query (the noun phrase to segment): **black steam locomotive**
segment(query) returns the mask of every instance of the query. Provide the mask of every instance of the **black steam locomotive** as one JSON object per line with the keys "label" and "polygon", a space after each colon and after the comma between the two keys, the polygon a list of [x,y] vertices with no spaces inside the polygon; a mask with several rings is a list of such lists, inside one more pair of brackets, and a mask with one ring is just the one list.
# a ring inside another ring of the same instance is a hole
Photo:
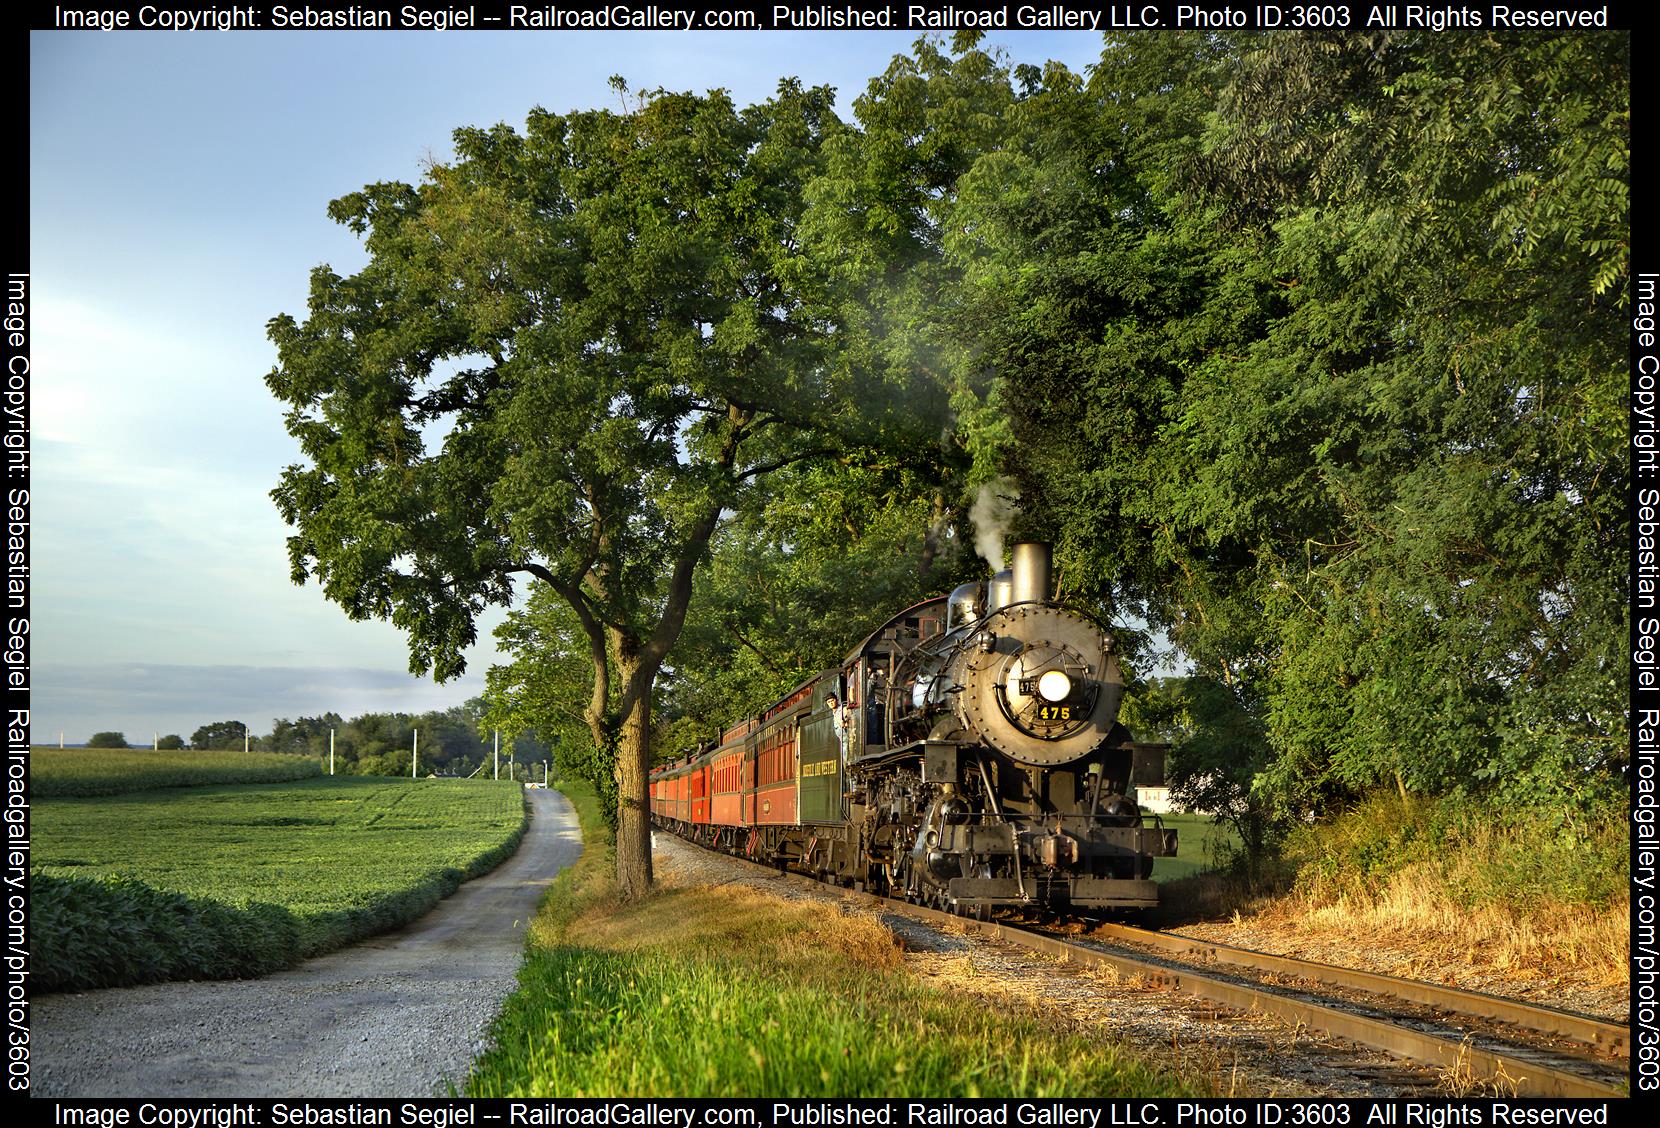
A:
{"label": "black steam locomotive", "polygon": [[651,792],[655,824],[705,845],[944,909],[983,916],[1000,905],[1078,912],[1155,906],[1152,859],[1175,854],[1176,832],[1147,824],[1128,794],[1138,775],[1144,785],[1162,770],[1156,746],[1137,746],[1117,719],[1124,684],[1111,636],[1095,620],[1050,599],[1050,553],[1047,544],[1015,545],[1012,569],[903,610],[862,642],[842,662],[687,757],[652,773]]}

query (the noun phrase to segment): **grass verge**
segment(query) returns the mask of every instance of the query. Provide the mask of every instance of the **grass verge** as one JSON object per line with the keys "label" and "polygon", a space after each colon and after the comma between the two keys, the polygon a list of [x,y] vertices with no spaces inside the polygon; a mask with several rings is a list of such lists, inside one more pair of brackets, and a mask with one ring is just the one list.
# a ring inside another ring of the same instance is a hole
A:
{"label": "grass verge", "polygon": [[1175,881],[1224,866],[1230,853],[1238,849],[1238,836],[1230,827],[1216,822],[1208,816],[1189,814],[1167,814],[1160,817],[1163,827],[1178,830],[1178,853],[1175,857],[1154,859],[1153,880],[1161,883]]}
{"label": "grass verge", "polygon": [[466,1090],[473,1096],[1062,1096],[1167,1095],[1184,1091],[1177,1081],[1146,1066],[1122,1048],[1067,1028],[1037,1004],[1012,1001],[1005,1008],[928,986],[906,971],[896,940],[876,917],[796,903],[740,886],[671,888],[634,903],[618,903],[611,884],[611,858],[597,810],[581,785],[570,785],[589,845],[581,863],[556,881],[531,931],[529,955],[519,985],[493,1029],[494,1048],[476,1062]]}
{"label": "grass verge", "polygon": [[416,919],[467,879],[489,871],[512,854],[526,827],[522,793],[516,784],[471,781],[327,777],[292,783],[140,792],[101,798],[57,798],[34,804],[33,829],[37,869],[30,878],[34,986],[42,990],[78,989],[184,978],[227,978],[262,974]]}
{"label": "grass verge", "polygon": [[1297,876],[1291,894],[1275,902],[1269,914],[1298,922],[1300,928],[1445,956],[1480,951],[1484,965],[1507,977],[1535,981],[1573,972],[1611,987],[1628,982],[1630,949],[1629,832],[1624,810],[1586,810],[1571,821],[1546,818],[1544,812],[1500,810],[1448,800],[1435,802],[1385,791],[1328,824],[1299,830],[1286,843],[1285,860]]}
{"label": "grass verge", "polygon": [[1408,963],[1425,966],[1469,964],[1497,977],[1527,984],[1574,982],[1617,989],[1630,983],[1629,833],[1623,810],[1592,808],[1567,821],[1544,812],[1500,810],[1474,803],[1406,797],[1392,791],[1375,794],[1339,817],[1293,830],[1265,880],[1249,883],[1236,868],[1195,873],[1169,883],[1156,922],[1167,925],[1222,919],[1281,934],[1291,943],[1306,941],[1358,951],[1395,953]]}
{"label": "grass verge", "polygon": [[220,751],[159,751],[144,749],[60,749],[37,747],[30,750],[30,798],[109,795],[163,788],[291,781],[321,775],[320,763],[312,758],[271,753]]}

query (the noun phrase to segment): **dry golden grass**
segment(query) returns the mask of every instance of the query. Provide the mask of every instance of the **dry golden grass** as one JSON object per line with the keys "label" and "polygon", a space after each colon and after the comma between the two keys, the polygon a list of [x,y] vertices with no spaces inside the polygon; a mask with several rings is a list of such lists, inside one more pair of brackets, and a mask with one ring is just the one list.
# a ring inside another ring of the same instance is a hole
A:
{"label": "dry golden grass", "polygon": [[[821,961],[826,954],[834,954],[863,967],[884,971],[899,966],[903,956],[894,936],[873,913],[807,906],[746,885],[726,884],[665,888],[628,905],[597,903],[574,920],[570,929],[587,944],[615,951],[674,950],[731,950],[762,943],[786,962],[808,964]],[[811,916],[811,930],[800,928],[803,919]]]}
{"label": "dry golden grass", "polygon": [[1520,1081],[1507,1075],[1501,1063],[1497,1075],[1489,1076],[1476,1070],[1468,1059],[1468,1036],[1461,1046],[1458,1059],[1441,1070],[1438,1077],[1438,1087],[1448,1096],[1456,1099],[1490,1097],[1510,1099],[1517,1097]]}
{"label": "dry golden grass", "polygon": [[1544,904],[1523,912],[1502,905],[1466,906],[1450,896],[1444,877],[1427,866],[1411,866],[1392,876],[1375,891],[1325,899],[1306,893],[1287,896],[1262,907],[1250,923],[1285,928],[1323,943],[1350,943],[1360,950],[1387,948],[1412,952],[1424,970],[1439,964],[1469,960],[1471,952],[1480,952],[1480,967],[1503,978],[1541,982],[1572,973],[1603,987],[1618,987],[1629,983],[1629,898],[1603,906]]}

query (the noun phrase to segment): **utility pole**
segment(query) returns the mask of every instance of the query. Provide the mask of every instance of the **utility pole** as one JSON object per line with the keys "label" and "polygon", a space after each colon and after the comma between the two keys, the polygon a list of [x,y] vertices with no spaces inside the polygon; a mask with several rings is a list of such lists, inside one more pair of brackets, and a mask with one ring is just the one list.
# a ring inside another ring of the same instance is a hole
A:
{"label": "utility pole", "polygon": [[416,779],[416,768],[418,757],[418,728],[412,731],[412,763],[411,778]]}
{"label": "utility pole", "polygon": [[499,729],[493,730],[494,738],[493,765],[493,778],[499,781]]}
{"label": "utility pole", "polygon": [[249,752],[250,748],[250,733],[248,727],[245,722],[244,727],[244,750],[245,754]]}
{"label": "utility pole", "polygon": [[335,741],[335,729],[331,727],[329,737],[329,775],[335,774],[334,769]]}

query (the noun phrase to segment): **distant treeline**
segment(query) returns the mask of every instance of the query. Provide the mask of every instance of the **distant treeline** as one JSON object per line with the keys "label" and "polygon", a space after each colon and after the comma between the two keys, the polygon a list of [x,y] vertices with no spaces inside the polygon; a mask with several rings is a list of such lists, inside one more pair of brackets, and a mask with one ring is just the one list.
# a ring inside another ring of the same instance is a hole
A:
{"label": "distant treeline", "polygon": [[[274,718],[269,734],[250,736],[248,750],[312,756],[327,760],[333,730],[335,772],[342,774],[373,775],[409,775],[414,732],[418,731],[419,774],[468,775],[491,760],[493,751],[490,732],[481,729],[482,703],[477,698],[450,709],[420,713],[369,713],[347,720],[333,711],[314,717]],[[205,724],[193,732],[188,747],[201,750],[241,750],[251,728],[238,719]],[[528,764],[549,760],[549,747],[533,735],[521,734],[509,741],[504,735],[501,747],[501,770],[505,779],[511,755],[522,779]],[[121,737],[121,733],[97,734],[90,747],[123,747],[98,737]],[[161,739],[160,747],[183,748],[181,737],[172,736]]]}

